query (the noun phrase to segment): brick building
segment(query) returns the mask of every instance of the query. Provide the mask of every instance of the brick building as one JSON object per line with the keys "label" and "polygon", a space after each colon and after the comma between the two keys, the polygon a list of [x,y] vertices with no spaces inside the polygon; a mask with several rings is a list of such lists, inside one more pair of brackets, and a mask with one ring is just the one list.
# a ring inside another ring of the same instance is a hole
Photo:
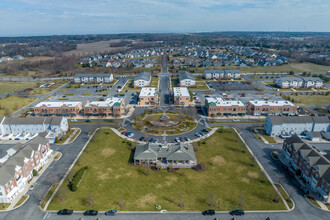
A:
{"label": "brick building", "polygon": [[140,93],[139,95],[138,106],[153,106],[158,104],[158,95],[155,87],[145,87],[143,88],[142,88]]}
{"label": "brick building", "polygon": [[87,102],[84,106],[81,111],[81,114],[85,116],[104,116],[102,117],[110,116],[119,117],[122,115],[122,111],[125,103],[123,98],[119,98],[113,97],[114,98],[109,98],[104,101],[97,101]]}
{"label": "brick building", "polygon": [[307,143],[296,135],[294,135],[284,141],[280,156],[280,160],[287,166],[289,170],[293,173],[300,184],[308,188],[311,192],[315,193],[316,197],[320,200],[326,203],[330,203],[330,154],[321,154],[319,150],[315,147]]}
{"label": "brick building", "polygon": [[297,113],[297,106],[291,102],[286,100],[274,101],[259,100],[255,100],[253,101],[249,101],[247,108],[247,112],[250,114],[255,115],[296,115]]}
{"label": "brick building", "polygon": [[82,108],[82,102],[72,102],[66,101],[68,102],[42,102],[33,107],[34,113],[35,115],[44,116],[54,116],[52,115],[59,116],[75,116],[79,114]]}
{"label": "brick building", "polygon": [[207,109],[207,113],[209,117],[229,116],[244,116],[246,113],[246,108],[242,102],[241,101],[225,100],[222,99],[218,97],[216,98],[206,98],[205,101],[205,105]]}
{"label": "brick building", "polygon": [[174,105],[183,106],[187,106],[191,105],[191,97],[187,87],[173,87],[173,103]]}
{"label": "brick building", "polygon": [[10,203],[25,187],[28,182],[33,176],[33,169],[38,170],[47,162],[51,155],[52,150],[50,148],[49,142],[45,139],[40,136],[37,136],[30,141],[24,144],[19,143],[8,149],[0,155],[0,203]]}

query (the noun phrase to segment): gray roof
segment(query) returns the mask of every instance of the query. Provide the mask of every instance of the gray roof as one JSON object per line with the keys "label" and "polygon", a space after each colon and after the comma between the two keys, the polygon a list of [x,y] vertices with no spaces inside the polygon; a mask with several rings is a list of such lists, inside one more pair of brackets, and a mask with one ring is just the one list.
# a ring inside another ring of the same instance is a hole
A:
{"label": "gray roof", "polygon": [[157,160],[158,157],[165,158],[168,160],[176,161],[177,160],[187,161],[188,160],[196,160],[195,155],[193,148],[190,144],[186,144],[180,143],[173,145],[172,145],[148,143],[146,144],[139,144],[136,148],[134,156],[134,160]]}
{"label": "gray roof", "polygon": [[314,121],[312,117],[310,116],[269,116],[267,117],[271,120],[272,124],[278,124],[278,125],[282,124],[295,123],[299,124],[314,123]]}
{"label": "gray roof", "polygon": [[222,74],[231,73],[240,73],[240,70],[206,70],[205,69],[204,74],[209,73],[220,73],[218,74],[224,73]]}
{"label": "gray roof", "polygon": [[90,73],[92,74],[75,74],[74,78],[75,77],[109,77],[113,74],[109,73],[101,74],[96,74]]}
{"label": "gray roof", "polygon": [[323,81],[319,78],[317,77],[302,77],[301,76],[302,80],[306,81],[321,82]]}
{"label": "gray roof", "polygon": [[14,177],[15,172],[15,168],[18,164],[18,166],[23,166],[24,164],[24,158],[30,158],[32,154],[33,151],[37,151],[39,146],[39,144],[46,145],[50,143],[45,139],[39,136],[37,136],[28,142],[23,144],[19,143],[13,146],[12,148],[16,150],[17,152],[6,161],[2,164],[0,164],[0,184],[3,185],[5,184]]}
{"label": "gray roof", "polygon": [[322,131],[321,134],[323,137],[324,138],[327,140],[330,140],[330,132],[326,132]]}
{"label": "gray roof", "polygon": [[151,74],[147,72],[143,72],[138,74],[137,74],[134,79],[135,80],[141,80],[150,81],[151,79]]}
{"label": "gray roof", "polygon": [[43,117],[33,116],[35,117],[17,118],[6,117],[3,123],[4,124],[16,125],[27,124],[45,124],[56,125],[60,125],[61,121],[62,121],[63,117],[52,116],[50,117]]}
{"label": "gray roof", "polygon": [[329,158],[330,158],[328,155],[326,156],[320,153],[320,151],[315,147],[306,142],[296,135],[294,135],[291,137],[286,139],[285,142],[290,145],[291,145],[294,150],[299,153],[302,158],[309,162],[309,165],[315,169],[318,170],[320,177],[324,178],[329,184],[330,182],[330,162]]}
{"label": "gray roof", "polygon": [[307,132],[308,135],[310,135],[315,138],[316,137],[322,138],[320,137],[322,137],[320,132]]}
{"label": "gray roof", "polygon": [[312,116],[313,121],[316,123],[326,123],[324,124],[330,123],[330,118],[327,116]]}
{"label": "gray roof", "polygon": [[195,80],[195,78],[191,73],[185,72],[180,72],[178,76],[179,81],[187,79],[194,80]]}
{"label": "gray roof", "polygon": [[286,77],[282,77],[278,78],[281,79],[283,81],[295,81],[302,82],[303,81],[302,78],[296,77],[292,77],[284,76]]}

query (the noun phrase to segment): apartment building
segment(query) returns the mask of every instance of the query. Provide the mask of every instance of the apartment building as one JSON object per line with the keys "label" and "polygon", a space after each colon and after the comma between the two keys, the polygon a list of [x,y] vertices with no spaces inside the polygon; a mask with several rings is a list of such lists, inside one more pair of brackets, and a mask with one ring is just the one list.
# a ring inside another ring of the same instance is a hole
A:
{"label": "apartment building", "polygon": [[323,155],[317,148],[309,144],[296,135],[292,136],[292,137],[285,139],[284,144],[283,142],[282,152],[279,157],[282,163],[286,165],[290,171],[296,178],[300,184],[306,187],[315,194],[318,199],[326,203],[330,203],[330,154]]}
{"label": "apartment building", "polygon": [[138,106],[153,106],[158,104],[158,95],[155,87],[145,87],[143,88],[142,88],[140,93],[139,95]]}
{"label": "apartment building", "polygon": [[264,129],[267,134],[271,136],[289,137],[296,134],[299,135],[303,134],[305,132],[322,132],[320,131],[326,132],[330,131],[330,119],[326,116],[292,116],[288,117],[280,116],[268,116],[265,120]]}
{"label": "apartment building", "polygon": [[35,106],[34,106],[33,110],[35,115],[44,116],[54,116],[52,115],[59,116],[75,116],[79,114],[82,109],[82,102],[72,102],[66,101],[64,102],[41,102]]}
{"label": "apartment building", "polygon": [[280,88],[299,88],[303,87],[303,79],[298,77],[280,77],[275,80],[275,82],[276,86]]}
{"label": "apartment building", "polygon": [[3,137],[9,135],[16,136],[20,136],[14,138],[18,139],[27,140],[34,136],[38,135],[40,133],[46,132],[47,134],[46,139],[52,143],[54,143],[57,136],[59,139],[69,130],[67,118],[63,117],[52,116],[50,117],[42,117],[34,116],[36,117],[16,118],[7,117],[1,118],[0,116],[0,135]]}
{"label": "apartment building", "polygon": [[147,87],[151,85],[151,81],[152,77],[150,73],[146,72],[141,72],[143,73],[140,73],[135,77],[133,82],[134,88],[138,88]]}
{"label": "apartment building", "polygon": [[109,73],[105,73],[107,74],[76,74],[74,77],[74,83],[110,83],[112,82],[114,78],[113,79],[113,74]]}
{"label": "apartment building", "polygon": [[190,73],[186,72],[182,72],[178,74],[178,81],[180,86],[183,87],[194,87],[196,86],[196,82],[195,77]]}
{"label": "apartment building", "polygon": [[48,141],[40,136],[36,136],[35,138],[24,144],[19,143],[5,150],[0,154],[0,203],[11,203],[14,198],[24,189],[28,182],[33,176],[33,171],[34,169],[38,171],[48,160],[51,156],[51,151],[50,146]]}
{"label": "apartment building", "polygon": [[205,100],[205,104],[207,111],[208,116],[211,117],[230,116],[244,116],[246,113],[246,108],[242,102],[241,101],[225,100],[224,100],[219,97],[215,97],[217,98],[206,98]]}
{"label": "apartment building", "polygon": [[316,77],[301,77],[303,81],[303,87],[306,88],[322,88],[323,86],[323,82],[320,78]]}
{"label": "apartment building", "polygon": [[296,115],[297,113],[297,106],[291,102],[286,100],[273,101],[261,100],[253,100],[255,101],[250,101],[248,102],[247,111],[248,113],[256,116],[263,115]]}
{"label": "apartment building", "polygon": [[191,97],[189,91],[187,87],[173,87],[173,103],[174,105],[183,106],[187,106],[191,105]]}
{"label": "apartment building", "polygon": [[240,79],[241,77],[241,75],[240,70],[205,70],[204,73],[204,78],[207,79]]}
{"label": "apartment building", "polygon": [[81,114],[85,116],[100,116],[105,117],[110,116],[117,117],[121,117],[123,108],[125,104],[123,98],[115,97],[111,97],[113,98],[109,98],[104,101],[97,101],[87,102],[83,107],[81,111]]}

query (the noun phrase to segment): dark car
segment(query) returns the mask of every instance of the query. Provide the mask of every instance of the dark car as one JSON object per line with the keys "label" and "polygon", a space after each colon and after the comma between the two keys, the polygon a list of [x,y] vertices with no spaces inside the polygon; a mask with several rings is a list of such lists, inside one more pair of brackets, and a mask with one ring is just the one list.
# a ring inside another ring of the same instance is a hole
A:
{"label": "dark car", "polygon": [[206,129],[203,129],[202,132],[204,132],[208,133],[210,131]]}
{"label": "dark car", "polygon": [[149,143],[152,143],[153,142],[153,138],[150,138]]}
{"label": "dark car", "polygon": [[109,216],[108,215],[112,216],[110,215],[116,215],[117,214],[117,210],[109,210],[111,211],[107,211],[106,210],[105,215]]}
{"label": "dark car", "polygon": [[142,137],[138,140],[141,141],[145,141],[145,139],[146,138]]}
{"label": "dark car", "polygon": [[230,210],[230,215],[244,215],[244,210],[232,210],[231,212]]}
{"label": "dark car", "polygon": [[87,210],[89,211],[85,211],[83,214],[83,215],[88,216],[96,216],[98,213],[98,211],[92,210]]}
{"label": "dark car", "polygon": [[59,215],[72,215],[73,214],[73,210],[63,209],[61,210],[60,210],[56,213]]}
{"label": "dark car", "polygon": [[92,122],[90,121],[92,120],[89,119],[85,120],[85,122]]}
{"label": "dark car", "polygon": [[214,215],[215,214],[215,210],[211,209],[213,210],[206,210],[201,213],[204,215]]}

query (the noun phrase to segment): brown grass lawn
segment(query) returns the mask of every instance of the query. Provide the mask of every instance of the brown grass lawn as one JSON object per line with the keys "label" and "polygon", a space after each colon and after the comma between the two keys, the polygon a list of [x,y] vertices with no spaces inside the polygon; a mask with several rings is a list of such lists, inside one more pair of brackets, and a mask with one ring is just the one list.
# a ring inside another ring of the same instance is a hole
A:
{"label": "brown grass lawn", "polygon": [[[242,202],[244,210],[273,210],[286,209],[281,200],[276,204],[272,201],[279,198],[272,186],[264,176],[258,166],[234,132],[230,129],[222,129],[199,145],[196,155],[198,161],[205,163],[206,170],[201,172],[190,169],[169,173],[165,170],[158,172],[150,170],[147,177],[145,168],[129,165],[132,146],[116,135],[109,129],[101,129],[96,134],[75,165],[69,175],[60,188],[60,192],[49,205],[48,210],[56,210],[64,208],[79,210],[85,210],[89,209],[102,210],[116,209],[120,211],[126,210],[133,211],[155,211],[155,204],[161,205],[161,209],[173,211],[199,211],[211,208],[208,204],[212,203],[215,210],[229,210],[241,208],[238,204]],[[68,181],[78,169],[86,165],[89,167],[81,181],[76,192],[70,192],[67,186]],[[88,199],[93,198],[93,206],[89,205]],[[184,205],[183,209],[179,207],[180,200]],[[220,201],[220,208],[217,207]],[[261,183],[262,179],[266,183]]]}
{"label": "brown grass lawn", "polygon": [[0,116],[4,116],[6,113],[6,111],[10,114],[15,112],[21,108],[27,105],[36,100],[36,98],[32,97],[24,97],[13,95],[12,95],[5,98],[0,98]]}

